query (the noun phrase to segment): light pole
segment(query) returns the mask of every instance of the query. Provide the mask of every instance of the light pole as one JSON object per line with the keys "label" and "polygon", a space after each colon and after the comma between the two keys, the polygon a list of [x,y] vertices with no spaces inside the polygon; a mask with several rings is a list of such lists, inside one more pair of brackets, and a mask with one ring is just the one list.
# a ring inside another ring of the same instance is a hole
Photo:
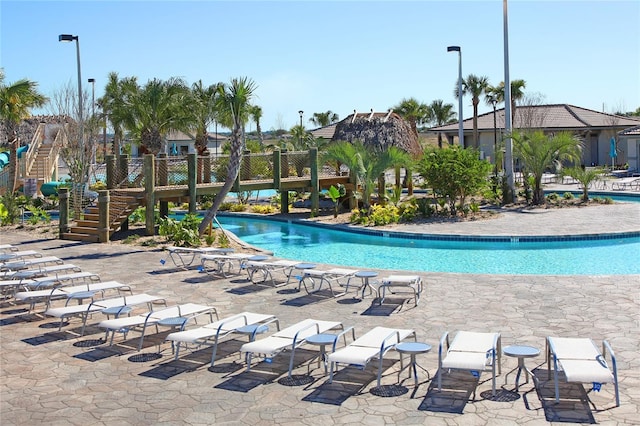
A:
{"label": "light pole", "polygon": [[505,148],[505,173],[507,182],[508,192],[504,198],[504,202],[509,203],[515,201],[515,188],[514,169],[513,156],[512,133],[511,92],[511,84],[509,74],[509,58],[508,35],[508,9],[507,0],[503,0],[503,27],[504,49],[504,72],[505,76],[504,81],[505,125],[505,131],[506,135]]}
{"label": "light pole", "polygon": [[458,135],[459,139],[459,144],[464,148],[464,134],[463,119],[462,80],[462,71],[461,50],[460,46],[447,46],[447,52],[458,51],[458,83],[459,123]]}
{"label": "light pole", "polygon": [[59,34],[59,42],[67,42],[76,41],[77,59],[77,66],[78,88],[78,106],[79,132],[79,136],[80,154],[81,162],[84,163],[84,154],[83,115],[82,88],[81,67],[80,54],[79,41],[79,37],[74,35],[66,34]]}
{"label": "light pole", "polygon": [[297,112],[299,112],[300,120],[300,129],[299,140],[300,148],[302,145],[303,127],[303,117],[304,111],[301,110]]}
{"label": "light pole", "polygon": [[91,131],[91,138],[92,160],[92,164],[96,164],[96,145],[94,139],[95,135],[94,131],[96,130],[94,126],[96,125],[95,108],[95,78],[89,78],[87,83],[91,83],[92,87],[92,114],[91,121],[93,125]]}

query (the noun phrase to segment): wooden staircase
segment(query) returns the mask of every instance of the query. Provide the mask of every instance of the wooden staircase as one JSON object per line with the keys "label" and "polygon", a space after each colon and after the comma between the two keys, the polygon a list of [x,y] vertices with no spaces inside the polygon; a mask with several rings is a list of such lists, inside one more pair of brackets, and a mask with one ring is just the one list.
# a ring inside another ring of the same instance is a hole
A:
{"label": "wooden staircase", "polygon": [[[122,227],[122,225],[136,208],[145,204],[143,189],[128,189],[126,190],[114,190],[110,191],[109,215],[109,238]],[[83,218],[81,220],[77,220],[75,225],[70,227],[69,232],[62,233],[62,239],[89,242],[99,242],[99,216],[98,207],[88,207],[85,211]]]}

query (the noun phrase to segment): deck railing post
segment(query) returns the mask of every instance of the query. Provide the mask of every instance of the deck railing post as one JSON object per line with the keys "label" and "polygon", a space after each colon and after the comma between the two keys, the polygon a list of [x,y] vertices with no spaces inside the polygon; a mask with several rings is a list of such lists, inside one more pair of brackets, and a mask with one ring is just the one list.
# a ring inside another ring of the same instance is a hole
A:
{"label": "deck railing post", "polygon": [[319,205],[319,176],[318,151],[317,147],[311,147],[308,152],[309,156],[310,166],[311,192],[311,215],[318,215]]}
{"label": "deck railing post", "polygon": [[[157,168],[157,186],[168,186],[168,155],[165,153],[160,153],[159,155]],[[169,205],[168,201],[160,199],[159,204],[160,217],[164,218],[168,217],[169,211]]]}
{"label": "deck railing post", "polygon": [[[280,165],[281,163],[280,174],[281,178],[287,178],[289,175],[289,164],[287,151],[286,147],[281,150],[281,156]],[[286,214],[289,212],[288,206],[289,202],[289,194],[288,190],[280,190],[281,206],[281,213]],[[280,182],[279,189],[281,189],[281,180]]]}
{"label": "deck railing post", "polygon": [[275,190],[279,190],[281,182],[281,163],[280,150],[276,147],[273,152],[273,185]]}
{"label": "deck railing post", "polygon": [[117,173],[116,160],[116,156],[112,154],[108,154],[105,156],[106,174],[106,182],[107,189],[112,189],[116,187],[117,181]]}
{"label": "deck railing post", "polygon": [[189,213],[196,213],[197,197],[197,153],[188,153],[187,156],[188,187],[189,195]]}
{"label": "deck railing post", "polygon": [[110,226],[109,207],[110,201],[109,190],[99,190],[98,193],[98,211],[99,215],[98,220],[98,241],[101,243],[105,243],[109,241],[110,235]]}
{"label": "deck railing post", "polygon": [[145,230],[147,235],[155,235],[155,218],[154,216],[155,210],[155,157],[151,154],[146,154],[144,157],[144,169],[145,183],[144,188],[146,209],[145,210]]}
{"label": "deck railing post", "polygon": [[118,175],[117,180],[114,187],[120,185],[124,181],[128,179],[129,171],[129,156],[125,154],[120,156],[119,158],[118,171]]}
{"label": "deck railing post", "polygon": [[211,159],[210,155],[207,150],[207,154],[201,158],[203,165],[203,183],[211,183]]}
{"label": "deck railing post", "polygon": [[69,188],[59,188],[59,238],[62,239],[64,234],[69,231]]}

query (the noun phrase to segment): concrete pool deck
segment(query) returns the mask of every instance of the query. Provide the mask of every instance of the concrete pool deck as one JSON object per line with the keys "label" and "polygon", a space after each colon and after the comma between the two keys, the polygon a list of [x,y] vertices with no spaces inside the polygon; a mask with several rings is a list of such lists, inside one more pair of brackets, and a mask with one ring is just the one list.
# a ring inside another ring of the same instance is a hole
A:
{"label": "concrete pool deck", "polygon": [[[310,373],[312,382],[290,387],[278,381],[286,376],[288,356],[282,354],[269,363],[256,363],[250,374],[244,371],[237,352],[243,337],[221,344],[215,368],[209,369],[210,349],[182,352],[179,361],[173,361],[170,344],[162,343],[165,332],[149,335],[141,352],[136,352],[137,332],[116,336],[116,344],[110,349],[96,340],[104,336],[97,327],[90,327],[84,337],[77,336],[82,322],[74,318],[58,333],[56,320],[27,314],[23,305],[0,305],[0,425],[48,424],[227,424],[231,425],[358,424],[427,424],[431,425],[588,423],[613,424],[637,424],[640,411],[640,276],[527,276],[421,273],[426,289],[417,308],[394,295],[380,308],[369,295],[362,300],[346,296],[336,299],[293,292],[294,284],[278,288],[248,284],[244,275],[221,279],[192,270],[177,270],[169,263],[166,251],[114,243],[84,244],[3,229],[0,241],[58,257],[100,275],[103,281],[114,280],[131,285],[135,293],[152,293],[166,298],[169,305],[187,302],[209,304],[217,308],[221,318],[243,311],[276,314],[284,327],[306,318],[341,320],[345,326],[355,326],[358,337],[375,326],[415,328],[419,340],[434,346],[430,353],[417,355],[418,363],[429,371],[432,380],[437,373],[437,344],[444,331],[501,331],[503,347],[522,343],[540,348],[542,354],[525,362],[542,383],[539,387],[523,383],[515,394],[512,373],[504,386],[505,374],[517,365],[516,359],[502,356],[502,374],[498,377],[499,399],[490,399],[490,373],[481,376],[474,401],[468,400],[475,383],[469,374],[445,376],[445,392],[438,392],[434,382],[419,370],[420,385],[416,389],[403,371],[403,388],[396,388],[400,366],[396,352],[389,352],[382,381],[385,391],[408,390],[401,395],[382,397],[371,391],[375,386],[376,366],[374,362],[364,371],[342,368],[331,386],[312,357],[318,347],[303,347],[296,357],[296,379]],[[494,220],[422,226],[412,232],[490,235],[550,235],[580,233],[634,232],[640,231],[640,204],[619,204],[578,209],[550,209],[532,214],[512,212]],[[546,336],[590,337],[598,344],[607,338],[617,355],[621,405],[615,408],[612,385],[603,385],[601,392],[585,393],[589,385],[562,384],[560,404],[553,402],[553,383],[547,381],[544,347]],[[88,323],[95,324],[104,317],[97,313]],[[397,271],[378,271],[381,276]]]}

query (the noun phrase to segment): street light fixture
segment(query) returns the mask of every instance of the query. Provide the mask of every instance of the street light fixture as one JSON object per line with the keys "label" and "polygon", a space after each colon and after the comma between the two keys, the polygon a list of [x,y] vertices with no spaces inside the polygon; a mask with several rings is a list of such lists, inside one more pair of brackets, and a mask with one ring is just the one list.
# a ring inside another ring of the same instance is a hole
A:
{"label": "street light fixture", "polygon": [[464,137],[463,116],[462,83],[462,71],[461,50],[461,46],[447,46],[447,52],[458,52],[458,82],[459,120],[459,127],[458,131],[459,143],[464,148]]}
{"label": "street light fixture", "polygon": [[304,111],[300,110],[301,111],[298,111],[300,118],[300,130],[299,139],[300,146],[302,146],[302,142],[303,124],[303,117]]}
{"label": "street light fixture", "polygon": [[59,42],[67,42],[76,41],[77,61],[78,92],[78,103],[79,133],[79,137],[80,153],[82,161],[84,161],[84,154],[83,115],[82,88],[81,67],[80,54],[79,41],[79,37],[74,35],[66,34],[59,34]]}

